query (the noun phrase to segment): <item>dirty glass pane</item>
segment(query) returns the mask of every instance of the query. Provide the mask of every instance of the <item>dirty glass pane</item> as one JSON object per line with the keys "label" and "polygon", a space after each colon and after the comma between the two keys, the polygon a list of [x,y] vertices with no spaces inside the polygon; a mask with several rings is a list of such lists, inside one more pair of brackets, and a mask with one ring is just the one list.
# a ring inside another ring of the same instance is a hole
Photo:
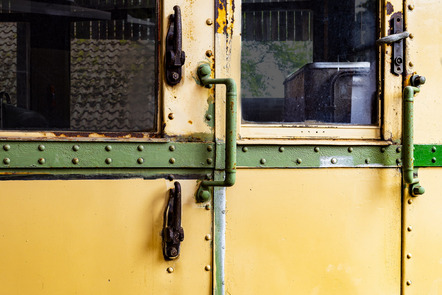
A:
{"label": "dirty glass pane", "polygon": [[155,75],[156,71],[156,37],[156,0],[126,0],[108,1],[86,0],[47,0],[43,1],[21,0],[0,0],[0,65],[1,129],[40,130],[106,131],[151,131],[155,129],[156,103]]}
{"label": "dirty glass pane", "polygon": [[339,1],[325,0],[242,0],[242,85],[241,90],[243,123],[295,123],[292,125],[317,125],[333,123],[339,124],[378,125],[378,100],[376,92],[376,78],[377,70],[375,41],[377,34],[377,0],[343,0]]}

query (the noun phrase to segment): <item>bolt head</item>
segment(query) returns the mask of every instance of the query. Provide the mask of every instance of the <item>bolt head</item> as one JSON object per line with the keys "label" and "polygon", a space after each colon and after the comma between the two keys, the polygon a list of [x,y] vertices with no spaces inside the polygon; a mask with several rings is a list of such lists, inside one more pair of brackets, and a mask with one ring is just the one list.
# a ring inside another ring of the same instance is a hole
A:
{"label": "bolt head", "polygon": [[434,146],[433,146],[431,151],[434,153],[436,152],[437,148]]}
{"label": "bolt head", "polygon": [[207,57],[209,57],[213,56],[213,52],[211,50],[207,50],[205,54],[206,54]]}
{"label": "bolt head", "polygon": [[176,146],[173,145],[169,146],[169,150],[172,151],[176,150],[175,149],[175,147]]}
{"label": "bolt head", "polygon": [[9,151],[11,147],[9,144],[5,144],[3,147],[3,148],[5,151]]}
{"label": "bolt head", "polygon": [[168,273],[173,273],[174,271],[175,270],[171,267],[168,267],[167,270]]}
{"label": "bolt head", "polygon": [[279,152],[282,152],[280,153],[284,152],[285,148],[283,147],[279,147]]}
{"label": "bolt head", "polygon": [[211,146],[207,146],[207,151],[211,152],[212,150],[213,152],[213,147]]}
{"label": "bolt head", "polygon": [[213,20],[210,18],[209,17],[206,21],[207,26],[208,25],[212,25],[213,24]]}
{"label": "bolt head", "polygon": [[112,150],[112,146],[108,145],[105,147],[105,150],[109,152],[110,151]]}
{"label": "bolt head", "polygon": [[315,147],[314,150],[314,152],[318,153],[320,150],[320,148],[319,147]]}
{"label": "bolt head", "polygon": [[348,150],[349,153],[353,152],[353,147],[349,147]]}
{"label": "bolt head", "polygon": [[138,151],[143,151],[144,150],[144,146],[143,145],[139,145],[137,148]]}
{"label": "bolt head", "polygon": [[407,259],[411,259],[412,257],[411,253],[409,253],[406,255]]}
{"label": "bolt head", "polygon": [[266,159],[262,158],[260,161],[260,162],[263,166],[266,162]]}
{"label": "bolt head", "polygon": [[243,152],[247,152],[248,150],[248,148],[247,147],[243,147],[242,150]]}
{"label": "bolt head", "polygon": [[72,161],[73,164],[78,164],[79,163],[79,159],[77,158],[73,158]]}
{"label": "bolt head", "polygon": [[206,265],[205,268],[206,271],[210,271],[211,270],[211,266],[210,265]]}
{"label": "bolt head", "polygon": [[170,164],[174,164],[175,163],[175,159],[174,158],[170,158],[169,161]]}
{"label": "bolt head", "polygon": [[207,241],[211,240],[211,235],[209,234],[208,233],[205,237],[206,242]]}
{"label": "bolt head", "polygon": [[72,147],[73,151],[78,151],[80,149],[79,145],[75,145]]}
{"label": "bolt head", "polygon": [[9,165],[10,163],[10,159],[8,158],[4,158],[3,161],[4,164]]}
{"label": "bolt head", "polygon": [[39,164],[45,164],[45,159],[44,158],[40,158],[38,161]]}
{"label": "bolt head", "polygon": [[206,210],[210,210],[211,209],[211,205],[210,204],[206,204],[205,207]]}
{"label": "bolt head", "polygon": [[45,150],[45,146],[43,145],[39,145],[38,147],[39,151],[44,151]]}
{"label": "bolt head", "polygon": [[169,113],[168,116],[169,119],[172,120],[174,119],[174,114],[173,113]]}
{"label": "bolt head", "polygon": [[407,280],[406,283],[407,286],[409,286],[413,283],[412,282],[411,280]]}
{"label": "bolt head", "polygon": [[412,230],[412,226],[408,226],[407,229],[407,231],[411,232]]}
{"label": "bolt head", "polygon": [[213,162],[214,161],[210,158],[209,158],[205,161],[207,161],[207,164],[212,164]]}
{"label": "bolt head", "polygon": [[302,163],[302,159],[298,158],[296,161],[297,164],[301,164]]}
{"label": "bolt head", "polygon": [[106,158],[105,161],[106,164],[111,164],[112,163],[112,159],[110,158]]}
{"label": "bolt head", "polygon": [[339,161],[335,158],[332,158],[331,161],[332,164],[335,164]]}
{"label": "bolt head", "polygon": [[211,196],[210,192],[207,190],[201,190],[198,197],[201,202],[205,202],[209,200]]}
{"label": "bolt head", "polygon": [[138,164],[143,164],[144,163],[144,159],[142,158],[138,158],[137,161]]}
{"label": "bolt head", "polygon": [[208,114],[206,116],[206,120],[209,121],[213,120],[212,119],[212,115]]}

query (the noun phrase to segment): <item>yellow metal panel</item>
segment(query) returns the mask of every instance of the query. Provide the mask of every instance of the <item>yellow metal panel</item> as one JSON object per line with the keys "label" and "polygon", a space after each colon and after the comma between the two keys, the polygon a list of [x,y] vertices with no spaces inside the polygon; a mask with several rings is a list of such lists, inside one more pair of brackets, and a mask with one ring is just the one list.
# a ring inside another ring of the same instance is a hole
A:
{"label": "yellow metal panel", "polygon": [[442,2],[439,0],[415,0],[408,1],[406,18],[407,22],[407,29],[414,37],[407,39],[407,56],[408,72],[415,72],[428,78],[426,84],[422,86],[422,90],[416,97],[414,105],[415,131],[415,143],[420,144],[442,144],[442,138],[440,135],[440,127],[442,123],[442,118],[440,114],[442,97],[441,93],[442,77],[442,23],[440,19],[442,12]]}
{"label": "yellow metal panel", "polygon": [[409,198],[404,204],[404,266],[404,294],[409,295],[413,294],[418,295],[437,295],[442,294],[442,232],[441,228],[442,220],[442,199],[441,186],[442,168],[421,168],[419,171],[419,177],[426,190],[425,194],[416,198]]}
{"label": "yellow metal panel", "polygon": [[[183,192],[183,224],[185,235],[180,259],[167,263],[162,256],[160,232],[163,224],[163,213],[168,197],[168,190],[172,183],[164,180],[135,180],[5,181],[0,183],[1,193],[0,202],[0,294],[58,294],[211,294],[211,273],[203,268],[211,263],[211,245],[203,237],[211,231],[211,212],[196,205],[193,197],[196,187],[196,181],[181,181]],[[174,267],[173,274],[166,271],[167,267]]]}
{"label": "yellow metal panel", "polygon": [[238,170],[236,186],[227,189],[226,266],[226,294],[371,294],[400,294],[401,256],[401,176],[399,171],[394,169],[339,169],[256,169]]}

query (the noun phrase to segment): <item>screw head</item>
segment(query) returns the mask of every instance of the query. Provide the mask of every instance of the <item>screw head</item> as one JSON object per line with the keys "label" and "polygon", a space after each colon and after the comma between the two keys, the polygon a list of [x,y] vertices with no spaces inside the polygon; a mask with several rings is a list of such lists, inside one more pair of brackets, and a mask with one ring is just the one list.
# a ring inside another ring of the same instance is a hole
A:
{"label": "screw head", "polygon": [[213,20],[210,18],[209,17],[206,21],[207,26],[208,25],[212,25],[213,24]]}
{"label": "screw head", "polygon": [[80,149],[79,145],[75,145],[72,147],[73,151],[78,151]]}
{"label": "screw head", "polygon": [[139,145],[137,148],[138,151],[143,151],[144,150],[144,146],[143,145]]}
{"label": "screw head", "polygon": [[38,150],[43,151],[45,150],[45,146],[43,145],[39,145],[38,148]]}
{"label": "screw head", "polygon": [[3,148],[5,151],[9,151],[11,147],[9,144],[5,144],[3,147]]}
{"label": "screw head", "polygon": [[[210,192],[207,190],[201,190],[198,197],[201,202],[205,202],[209,200],[211,196]],[[206,210],[208,210],[207,208]]]}
{"label": "screw head", "polygon": [[72,161],[73,164],[78,164],[79,163],[79,159],[77,158],[73,158]]}
{"label": "screw head", "polygon": [[112,163],[112,159],[110,158],[106,158],[105,161],[106,164],[111,164]]}
{"label": "screw head", "polygon": [[8,158],[4,158],[3,161],[4,164],[9,165],[10,163],[10,159]]}
{"label": "screw head", "polygon": [[176,72],[171,72],[169,78],[173,81],[178,81],[180,77],[180,75]]}
{"label": "screw head", "polygon": [[332,158],[331,161],[332,164],[335,164],[339,161],[335,158]]}
{"label": "screw head", "polygon": [[142,158],[138,158],[137,161],[138,164],[143,164],[144,163],[144,159]]}
{"label": "screw head", "polygon": [[45,159],[44,158],[40,158],[38,161],[39,164],[45,164]]}
{"label": "screw head", "polygon": [[172,151],[176,150],[175,149],[175,147],[176,146],[173,145],[169,146],[169,150]]}
{"label": "screw head", "polygon": [[105,150],[109,152],[110,151],[112,150],[112,146],[108,145],[105,147]]}
{"label": "screw head", "polygon": [[173,273],[174,271],[175,270],[171,267],[168,267],[167,270],[168,273]]}
{"label": "screw head", "polygon": [[174,158],[170,158],[169,161],[170,164],[174,164],[175,163],[175,159]]}

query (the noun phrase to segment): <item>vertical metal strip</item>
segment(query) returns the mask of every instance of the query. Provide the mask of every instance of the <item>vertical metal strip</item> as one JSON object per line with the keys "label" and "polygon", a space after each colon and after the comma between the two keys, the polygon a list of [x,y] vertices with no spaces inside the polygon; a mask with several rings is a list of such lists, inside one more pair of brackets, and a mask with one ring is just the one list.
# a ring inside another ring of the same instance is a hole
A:
{"label": "vertical metal strip", "polygon": [[214,272],[214,295],[225,295],[225,274],[224,270],[225,256],[225,238],[226,220],[225,216],[226,210],[226,187],[214,187],[214,197],[213,201],[214,207],[214,261],[215,265]]}

